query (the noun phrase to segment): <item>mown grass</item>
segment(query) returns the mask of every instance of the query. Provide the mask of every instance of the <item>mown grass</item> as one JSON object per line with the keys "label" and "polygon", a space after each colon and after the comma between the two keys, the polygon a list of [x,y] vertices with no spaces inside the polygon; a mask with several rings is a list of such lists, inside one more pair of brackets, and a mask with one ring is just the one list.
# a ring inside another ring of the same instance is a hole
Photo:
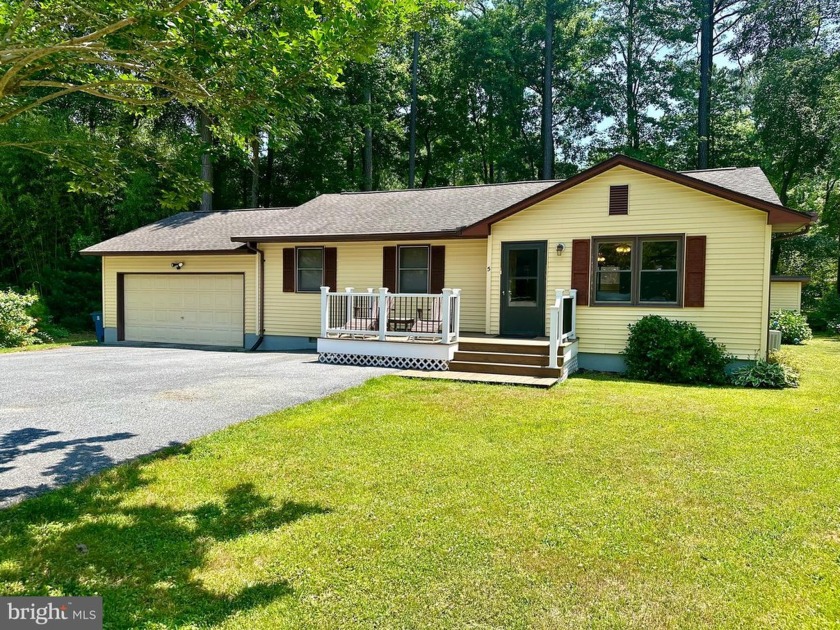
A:
{"label": "mown grass", "polygon": [[67,337],[54,342],[20,347],[6,348],[0,348],[0,354],[18,352],[47,350],[72,346],[77,346],[96,345],[97,342],[94,333],[73,333]]}
{"label": "mown grass", "polygon": [[0,514],[0,590],[5,594],[102,594],[107,627],[183,627],[272,628],[372,626],[397,627],[829,627],[840,620],[840,340],[818,339],[795,351],[807,365],[801,389],[780,391],[664,386],[601,376],[580,376],[548,391],[385,377],[330,398],[247,422],[158,457],[119,467],[77,485],[33,499]]}

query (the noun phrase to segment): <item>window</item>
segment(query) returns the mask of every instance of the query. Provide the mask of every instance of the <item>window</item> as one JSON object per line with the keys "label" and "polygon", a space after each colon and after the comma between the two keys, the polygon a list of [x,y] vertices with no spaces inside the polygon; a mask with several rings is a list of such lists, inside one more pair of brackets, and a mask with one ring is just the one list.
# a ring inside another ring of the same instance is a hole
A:
{"label": "window", "polygon": [[593,248],[594,264],[594,304],[637,305],[680,305],[681,269],[683,238],[675,236],[652,236],[648,237],[620,237],[595,239]]}
{"label": "window", "polygon": [[297,280],[296,288],[298,292],[319,292],[324,280],[324,252],[323,248],[299,248],[296,250],[297,256],[297,264],[296,266]]}
{"label": "window", "polygon": [[397,290],[401,293],[429,293],[429,246],[399,246],[398,251],[398,283]]}

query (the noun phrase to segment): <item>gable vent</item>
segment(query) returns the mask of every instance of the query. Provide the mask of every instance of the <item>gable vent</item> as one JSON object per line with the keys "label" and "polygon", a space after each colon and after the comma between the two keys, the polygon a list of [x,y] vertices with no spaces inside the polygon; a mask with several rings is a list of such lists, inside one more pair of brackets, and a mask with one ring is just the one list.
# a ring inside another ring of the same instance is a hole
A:
{"label": "gable vent", "polygon": [[609,215],[628,215],[629,185],[617,185],[610,187],[609,210]]}

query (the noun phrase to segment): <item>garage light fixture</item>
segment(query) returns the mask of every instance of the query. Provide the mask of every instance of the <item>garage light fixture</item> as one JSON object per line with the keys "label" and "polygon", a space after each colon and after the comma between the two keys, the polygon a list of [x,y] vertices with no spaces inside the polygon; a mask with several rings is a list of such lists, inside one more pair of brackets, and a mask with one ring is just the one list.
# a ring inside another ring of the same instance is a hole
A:
{"label": "garage light fixture", "polygon": [[182,269],[184,265],[184,262],[172,262],[171,265],[172,268],[178,270]]}

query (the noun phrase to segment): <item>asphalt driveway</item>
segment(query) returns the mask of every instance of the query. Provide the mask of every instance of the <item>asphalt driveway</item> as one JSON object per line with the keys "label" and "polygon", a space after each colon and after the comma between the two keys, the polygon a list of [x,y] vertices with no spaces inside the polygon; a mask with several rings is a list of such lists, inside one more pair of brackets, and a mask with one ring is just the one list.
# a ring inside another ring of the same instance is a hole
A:
{"label": "asphalt driveway", "polygon": [[259,415],[312,400],[359,384],[372,377],[390,372],[385,369],[318,364],[312,353],[254,353],[162,348],[96,346],[0,355],[0,507],[56,486],[65,484],[117,463],[172,445],[176,445]]}

